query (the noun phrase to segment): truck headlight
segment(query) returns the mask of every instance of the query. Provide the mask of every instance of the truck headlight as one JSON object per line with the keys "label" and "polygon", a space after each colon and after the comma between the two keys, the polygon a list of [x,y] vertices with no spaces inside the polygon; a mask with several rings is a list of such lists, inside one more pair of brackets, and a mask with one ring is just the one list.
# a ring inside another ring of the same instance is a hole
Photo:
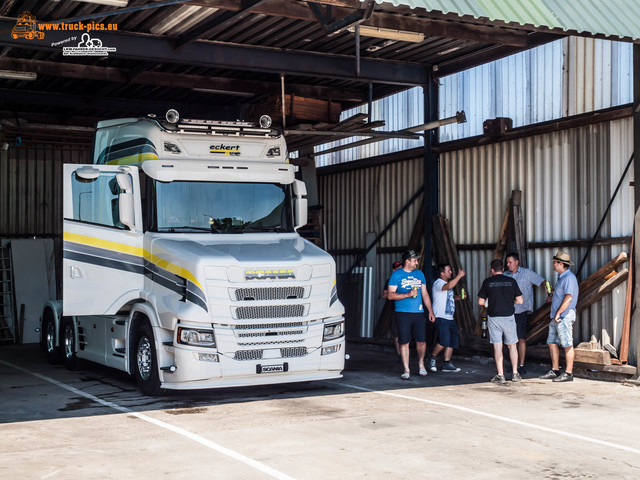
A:
{"label": "truck headlight", "polygon": [[270,147],[267,153],[267,157],[279,157],[280,155],[280,147]]}
{"label": "truck headlight", "polygon": [[339,338],[344,335],[344,320],[336,323],[328,324],[324,326],[323,341],[334,340]]}
{"label": "truck headlight", "polygon": [[177,339],[178,343],[186,345],[194,346],[215,348],[216,346],[215,338],[213,330],[197,329],[185,327],[178,327]]}

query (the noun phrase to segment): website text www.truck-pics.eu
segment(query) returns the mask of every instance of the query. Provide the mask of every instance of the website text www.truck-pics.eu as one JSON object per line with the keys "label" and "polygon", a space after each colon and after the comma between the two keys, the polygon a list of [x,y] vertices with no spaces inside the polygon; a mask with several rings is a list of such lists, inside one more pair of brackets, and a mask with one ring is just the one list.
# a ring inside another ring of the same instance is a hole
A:
{"label": "website text www.truck-pics.eu", "polygon": [[118,31],[118,25],[113,23],[102,24],[102,23],[91,22],[87,23],[83,22],[76,22],[72,23],[38,23],[37,26],[40,31],[85,31],[89,32],[94,31]]}

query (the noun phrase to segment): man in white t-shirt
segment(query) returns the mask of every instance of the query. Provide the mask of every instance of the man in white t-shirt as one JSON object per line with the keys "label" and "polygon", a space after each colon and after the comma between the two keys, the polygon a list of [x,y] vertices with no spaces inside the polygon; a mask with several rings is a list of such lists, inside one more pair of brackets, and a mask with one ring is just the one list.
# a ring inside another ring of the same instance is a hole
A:
{"label": "man in white t-shirt", "polygon": [[455,302],[461,298],[453,293],[453,289],[466,273],[463,269],[460,269],[454,278],[450,265],[441,263],[438,267],[439,278],[434,283],[432,289],[432,303],[434,314],[436,318],[436,325],[438,332],[438,341],[433,350],[428,362],[429,368],[432,372],[437,372],[436,358],[439,353],[444,351],[444,362],[442,372],[459,372],[460,368],[455,367],[451,360],[453,349],[459,347],[459,336],[457,327],[454,320]]}

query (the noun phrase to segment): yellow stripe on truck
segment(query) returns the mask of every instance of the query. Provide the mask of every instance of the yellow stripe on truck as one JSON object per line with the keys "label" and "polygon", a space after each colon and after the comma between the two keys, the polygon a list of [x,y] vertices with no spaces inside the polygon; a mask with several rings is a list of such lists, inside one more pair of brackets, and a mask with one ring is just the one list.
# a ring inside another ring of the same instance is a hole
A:
{"label": "yellow stripe on truck", "polygon": [[140,163],[147,160],[154,160],[159,158],[155,153],[141,153],[137,154],[118,158],[107,162],[106,165],[128,165]]}
{"label": "yellow stripe on truck", "polygon": [[172,273],[187,279],[204,291],[204,290],[194,275],[189,271],[177,265],[171,263],[147,251],[142,248],[111,241],[65,231],[63,234],[63,240],[76,243],[132,255],[138,256],[143,258],[151,263]]}

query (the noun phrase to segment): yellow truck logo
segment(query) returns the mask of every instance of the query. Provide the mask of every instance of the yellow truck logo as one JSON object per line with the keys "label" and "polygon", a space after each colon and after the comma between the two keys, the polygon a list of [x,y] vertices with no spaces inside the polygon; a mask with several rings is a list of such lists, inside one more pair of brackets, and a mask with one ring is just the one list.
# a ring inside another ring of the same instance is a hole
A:
{"label": "yellow truck logo", "polygon": [[295,279],[295,274],[293,269],[247,269],[244,273],[246,280],[261,279],[261,280],[266,279],[278,280],[285,279]]}
{"label": "yellow truck logo", "polygon": [[16,23],[12,30],[11,35],[13,39],[23,38],[30,39],[44,39],[44,32],[38,30],[36,19],[30,12],[27,11],[19,14]]}

